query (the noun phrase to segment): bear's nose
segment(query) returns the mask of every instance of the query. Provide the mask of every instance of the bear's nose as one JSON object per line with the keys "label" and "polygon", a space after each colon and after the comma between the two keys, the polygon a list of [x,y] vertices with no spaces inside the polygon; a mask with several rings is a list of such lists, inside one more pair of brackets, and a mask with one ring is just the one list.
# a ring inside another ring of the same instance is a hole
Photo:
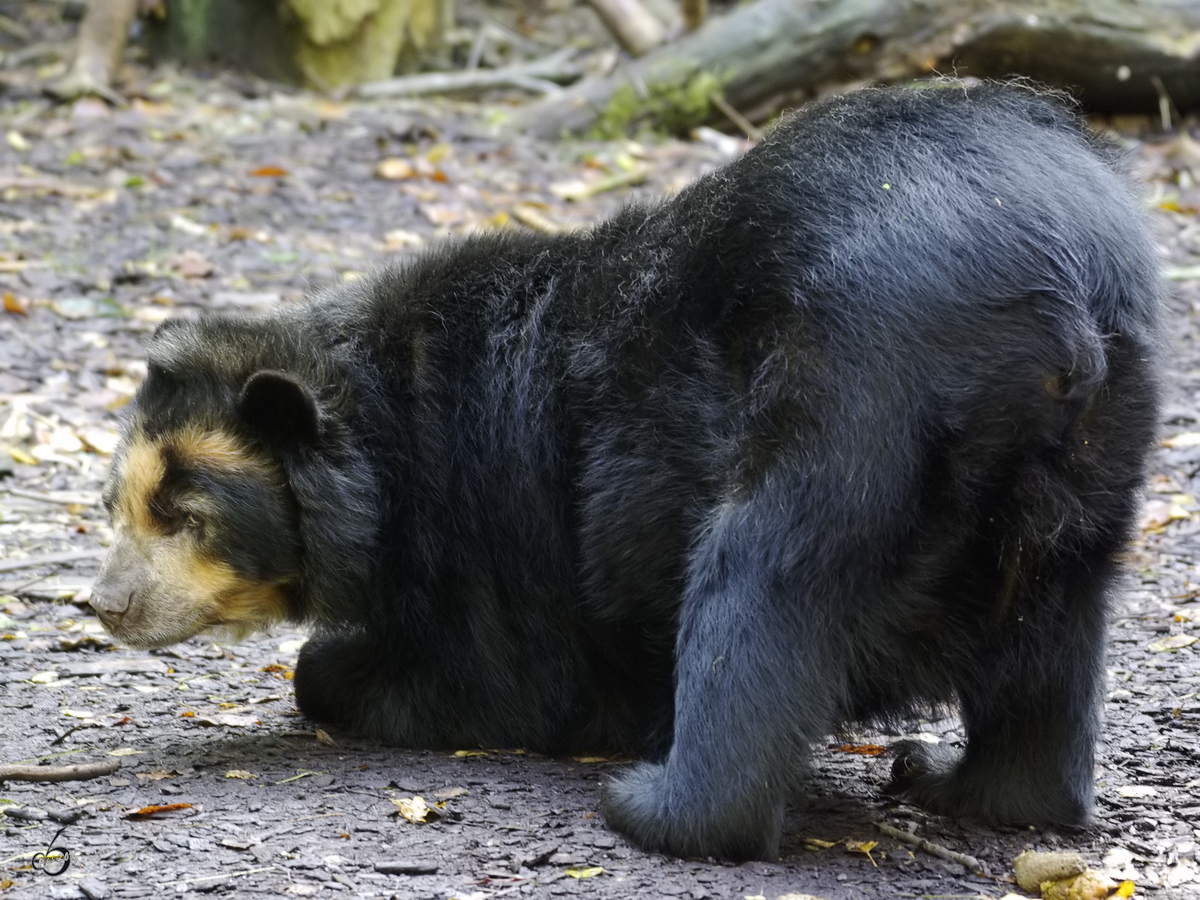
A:
{"label": "bear's nose", "polygon": [[116,626],[129,607],[132,595],[131,591],[118,589],[113,585],[106,584],[102,576],[93,587],[89,603],[105,627],[111,630]]}
{"label": "bear's nose", "polygon": [[105,628],[112,630],[121,619],[130,604],[127,597],[124,602],[113,602],[109,596],[99,595],[92,593],[90,602],[92,610],[94,610]]}

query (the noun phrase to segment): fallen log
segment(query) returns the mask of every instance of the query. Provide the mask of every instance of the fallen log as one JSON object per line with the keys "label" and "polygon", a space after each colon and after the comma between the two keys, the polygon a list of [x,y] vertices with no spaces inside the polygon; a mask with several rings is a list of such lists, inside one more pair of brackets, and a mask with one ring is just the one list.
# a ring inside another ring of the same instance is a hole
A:
{"label": "fallen log", "polygon": [[715,117],[712,96],[719,95],[736,110],[754,110],[788,94],[813,94],[833,84],[865,81],[895,82],[938,72],[964,77],[999,78],[1018,75],[1073,92],[1089,109],[1112,112],[1157,111],[1164,102],[1182,111],[1200,109],[1200,5],[1164,0],[950,0],[936,4],[915,0],[758,0],[708,22],[694,32],[623,65],[607,77],[586,80],[561,93],[527,106],[514,116],[514,127],[544,137],[593,130],[612,135],[649,121],[676,131]]}

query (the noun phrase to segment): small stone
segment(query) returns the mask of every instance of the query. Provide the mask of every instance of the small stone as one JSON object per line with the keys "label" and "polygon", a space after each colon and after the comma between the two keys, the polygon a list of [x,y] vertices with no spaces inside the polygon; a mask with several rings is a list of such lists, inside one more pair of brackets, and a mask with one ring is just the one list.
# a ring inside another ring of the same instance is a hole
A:
{"label": "small stone", "polygon": [[90,900],[105,900],[111,895],[107,884],[99,879],[92,877],[84,877],[78,884],[80,891]]}

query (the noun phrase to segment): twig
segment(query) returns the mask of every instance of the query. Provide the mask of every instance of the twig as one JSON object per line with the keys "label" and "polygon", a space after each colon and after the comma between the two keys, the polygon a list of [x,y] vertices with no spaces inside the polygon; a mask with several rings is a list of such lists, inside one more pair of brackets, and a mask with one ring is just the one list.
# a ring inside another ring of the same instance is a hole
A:
{"label": "twig", "polygon": [[96,549],[92,550],[48,554],[20,559],[0,561],[0,572],[6,572],[46,565],[56,565],[89,559],[99,559],[106,555],[107,550]]}
{"label": "twig", "polygon": [[527,205],[517,205],[511,209],[512,218],[534,230],[553,235],[563,233],[566,229],[553,221],[531,206]]}
{"label": "twig", "polygon": [[763,135],[763,131],[755,126],[723,97],[720,93],[714,92],[709,95],[709,100],[734,124],[743,131],[750,140],[756,143],[760,142]]}
{"label": "twig", "polygon": [[980,862],[972,856],[955,851],[882,822],[876,822],[875,826],[882,834],[911,845],[933,856],[960,864],[969,871],[977,875],[987,874]]}
{"label": "twig", "polygon": [[201,876],[178,880],[159,883],[159,887],[168,887],[192,884],[226,878],[233,878],[275,870],[277,866],[272,865],[264,867],[205,876]]}
{"label": "twig", "polygon": [[570,48],[542,59],[496,69],[480,69],[435,73],[425,73],[370,82],[359,86],[355,92],[359,97],[370,98],[409,96],[466,91],[477,91],[500,87],[516,87],[538,93],[552,93],[558,90],[557,82],[574,81],[580,76],[580,69],[568,61],[575,51]]}
{"label": "twig", "polygon": [[38,782],[55,782],[88,780],[112,774],[120,768],[120,760],[112,760],[103,762],[61,766],[0,765],[0,781],[11,780]]}
{"label": "twig", "polygon": [[56,194],[72,199],[90,199],[103,193],[105,189],[76,184],[49,177],[22,176],[0,175],[0,190],[29,191],[34,192],[39,191]]}
{"label": "twig", "polygon": [[31,490],[13,487],[4,488],[4,492],[12,496],[36,500],[50,504],[93,506],[99,506],[99,496],[76,492],[57,492],[53,495]]}

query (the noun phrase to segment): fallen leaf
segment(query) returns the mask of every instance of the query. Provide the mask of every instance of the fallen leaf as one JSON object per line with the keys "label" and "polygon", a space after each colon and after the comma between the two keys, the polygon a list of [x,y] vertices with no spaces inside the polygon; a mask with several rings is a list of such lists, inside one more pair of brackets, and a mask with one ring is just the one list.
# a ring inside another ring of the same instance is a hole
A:
{"label": "fallen leaf", "polygon": [[225,778],[232,779],[250,780],[260,777],[256,774],[245,770],[235,770],[228,770],[224,775]]}
{"label": "fallen leaf", "polygon": [[468,789],[461,787],[452,787],[436,792],[433,797],[443,800],[466,795],[469,793]]}
{"label": "fallen leaf", "polygon": [[87,719],[94,718],[94,713],[90,711],[80,710],[76,710],[65,708],[62,711],[63,715],[70,717],[82,719]]}
{"label": "fallen leaf", "polygon": [[[206,226],[186,216],[179,214],[174,214],[169,218],[169,223],[172,228],[183,233],[196,237],[204,236],[211,230]],[[156,266],[150,263],[143,264],[151,269],[147,274],[154,278]]]}
{"label": "fallen leaf", "polygon": [[1146,648],[1151,652],[1170,652],[1179,650],[1195,644],[1200,639],[1193,635],[1181,634],[1176,634],[1150,643]]}
{"label": "fallen leaf", "polygon": [[603,873],[604,871],[603,867],[593,866],[594,867],[576,868],[570,868],[566,869],[565,874],[576,879],[581,879],[594,877]]}
{"label": "fallen leaf", "polygon": [[208,717],[195,717],[196,724],[208,727],[249,727],[263,724],[260,719],[253,716],[226,714],[219,714]]}
{"label": "fallen leaf", "polygon": [[317,728],[315,734],[317,742],[329,746],[338,746],[336,741],[326,732],[322,729]]}
{"label": "fallen leaf", "polygon": [[435,203],[420,203],[418,209],[422,215],[435,226],[450,226],[468,221],[471,217],[471,212],[466,207],[459,204]]}
{"label": "fallen leaf", "polygon": [[375,177],[385,180],[405,180],[413,178],[418,174],[413,164],[406,159],[399,157],[387,157],[379,161],[376,166],[374,172]]}
{"label": "fallen leaf", "polygon": [[58,672],[54,670],[49,670],[34,674],[27,681],[34,684],[47,684],[55,682],[59,680]]}
{"label": "fallen leaf", "polygon": [[803,843],[806,848],[812,850],[824,850],[829,849],[835,846],[837,842],[833,842],[812,838],[804,838]]}
{"label": "fallen leaf", "polygon": [[104,455],[112,455],[118,446],[120,437],[117,431],[99,426],[87,426],[79,430],[78,435],[85,445],[95,452]]}
{"label": "fallen leaf", "polygon": [[477,757],[485,757],[489,755],[487,751],[477,750],[459,750],[454,752],[453,756],[462,758]]}
{"label": "fallen leaf", "polygon": [[871,851],[878,845],[878,841],[863,841],[847,840],[845,845],[848,852],[864,854],[870,860],[873,866],[877,865],[871,855]]}
{"label": "fallen leaf", "polygon": [[207,258],[197,251],[193,250],[186,250],[167,258],[168,266],[187,278],[204,278],[210,276],[214,270],[214,266]]}
{"label": "fallen leaf", "polygon": [[133,748],[126,747],[124,748],[118,748],[109,752],[108,755],[115,757],[122,757],[138,755],[142,755],[144,751],[137,750]]}
{"label": "fallen leaf", "polygon": [[1200,432],[1185,432],[1166,439],[1162,442],[1164,447],[1171,449],[1182,449],[1200,446]]}
{"label": "fallen leaf", "polygon": [[135,773],[136,778],[143,781],[156,781],[173,778],[175,773],[164,770],[157,770],[143,773]]}
{"label": "fallen leaf", "polygon": [[1129,785],[1120,787],[1117,790],[1118,795],[1124,798],[1135,799],[1139,799],[1154,796],[1158,794],[1158,790],[1152,786],[1146,785]]}
{"label": "fallen leaf", "polygon": [[272,165],[265,165],[252,170],[249,174],[254,177],[273,178],[284,177],[289,174],[288,170],[278,166]]}
{"label": "fallen leaf", "polygon": [[24,465],[38,465],[38,459],[32,456],[19,448],[9,446],[8,451],[11,457],[17,462]]}
{"label": "fallen leaf", "polygon": [[1042,883],[1040,887],[1043,900],[1103,900],[1119,886],[1102,873],[1089,869],[1075,876],[1055,881]]}
{"label": "fallen leaf", "polygon": [[844,744],[837,747],[833,748],[834,752],[868,756],[873,757],[882,755],[886,752],[886,748],[880,745],[868,744],[860,745]]}
{"label": "fallen leaf", "polygon": [[27,300],[17,298],[11,291],[5,291],[3,295],[3,307],[6,312],[23,316],[28,314],[29,304]]}
{"label": "fallen leaf", "polygon": [[437,808],[428,806],[423,798],[419,796],[408,798],[391,799],[392,803],[396,806],[398,815],[415,824],[426,824],[430,821],[440,818],[441,814]]}
{"label": "fallen leaf", "polygon": [[125,818],[130,819],[144,819],[167,814],[186,809],[193,809],[192,804],[186,803],[176,803],[174,804],[146,806],[134,812],[126,813]]}
{"label": "fallen leaf", "polygon": [[401,229],[394,229],[386,233],[383,238],[384,251],[395,252],[408,248],[424,247],[426,242],[424,237],[417,233]]}
{"label": "fallen leaf", "polygon": [[1180,503],[1169,500],[1150,500],[1144,504],[1139,524],[1142,530],[1149,530],[1162,529],[1172,521],[1185,520],[1191,518],[1191,513]]}

